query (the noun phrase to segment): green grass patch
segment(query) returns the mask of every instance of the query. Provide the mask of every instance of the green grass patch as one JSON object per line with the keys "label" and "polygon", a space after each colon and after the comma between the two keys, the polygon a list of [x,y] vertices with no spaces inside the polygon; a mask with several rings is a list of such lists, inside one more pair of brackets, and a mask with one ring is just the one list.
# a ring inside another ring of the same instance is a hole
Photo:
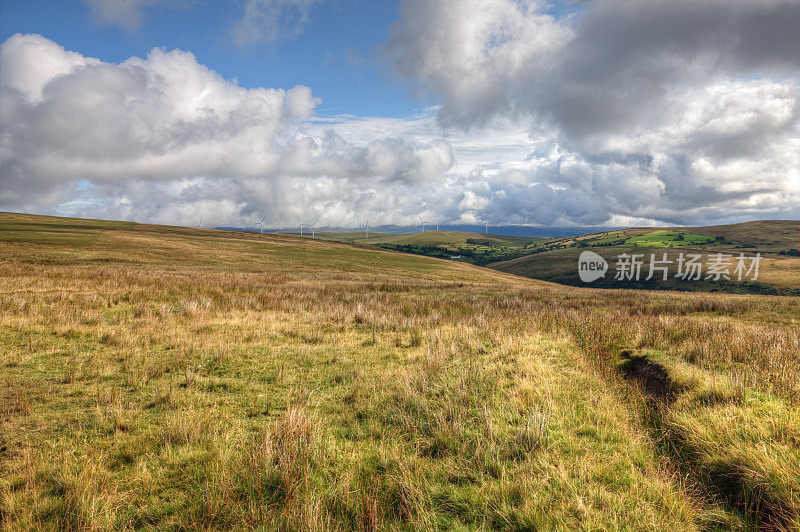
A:
{"label": "green grass patch", "polygon": [[627,239],[625,243],[637,246],[652,247],[667,247],[700,245],[714,242],[714,238],[699,234],[681,231],[676,231],[660,230]]}

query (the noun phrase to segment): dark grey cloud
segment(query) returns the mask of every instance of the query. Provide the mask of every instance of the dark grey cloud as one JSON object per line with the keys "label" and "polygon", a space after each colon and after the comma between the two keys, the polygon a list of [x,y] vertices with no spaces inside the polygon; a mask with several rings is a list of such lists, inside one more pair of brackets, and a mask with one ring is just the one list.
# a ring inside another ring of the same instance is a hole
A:
{"label": "dark grey cloud", "polygon": [[687,86],[702,86],[715,79],[797,76],[800,65],[800,2],[792,0],[737,1],[723,0],[685,1],[600,1],[590,4],[574,25],[574,37],[553,58],[554,63],[544,80],[538,80],[539,72],[527,72],[521,81],[531,89],[520,91],[521,104],[537,114],[543,114],[570,135],[619,133],[635,132],[637,128],[657,126],[662,120],[664,111],[680,111],[684,106],[684,91]]}
{"label": "dark grey cloud", "polygon": [[[437,2],[406,0],[382,53],[397,75],[410,81],[412,89],[442,101],[438,121],[448,129],[480,128],[503,116],[527,122],[533,137],[545,140],[535,143],[532,158],[538,166],[527,174],[529,180],[587,197],[586,209],[593,212],[599,204],[607,216],[693,222],[719,215],[751,215],[756,204],[766,212],[786,212],[799,202],[798,180],[800,124],[800,60],[800,2],[796,0],[602,0],[584,3],[560,19],[551,15],[545,3],[500,0],[493,2]],[[554,168],[553,159],[567,162],[564,168]]]}

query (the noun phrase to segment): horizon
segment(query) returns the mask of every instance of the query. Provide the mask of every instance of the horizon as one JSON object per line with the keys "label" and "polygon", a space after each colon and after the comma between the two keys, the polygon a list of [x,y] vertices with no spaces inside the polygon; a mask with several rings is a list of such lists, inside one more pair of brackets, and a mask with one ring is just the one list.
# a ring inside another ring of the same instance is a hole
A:
{"label": "horizon", "polygon": [[[485,226],[473,224],[441,224],[442,229],[428,229],[419,232],[420,225],[403,226],[387,225],[369,226],[370,234],[395,235],[408,235],[432,232],[463,232],[501,236],[562,238],[573,236],[582,236],[628,229],[646,229],[707,227],[717,225],[737,225],[761,222],[794,222],[800,224],[800,219],[764,219],[762,220],[750,220],[728,224],[710,224],[706,226],[671,225],[647,226],[546,226],[524,225],[491,225],[487,226],[494,232],[484,233]],[[133,220],[123,220],[107,218],[84,218],[56,215],[9,211],[0,211],[0,214],[15,214],[95,221],[127,222],[148,225],[161,225],[188,228],[259,233],[258,225],[244,226],[197,226],[173,224],[161,224],[153,222],[140,222]],[[349,233],[360,233],[364,231],[364,227],[328,226],[315,226],[315,233],[329,235]],[[299,226],[264,227],[263,234],[299,234]],[[800,235],[800,225],[798,229]]]}

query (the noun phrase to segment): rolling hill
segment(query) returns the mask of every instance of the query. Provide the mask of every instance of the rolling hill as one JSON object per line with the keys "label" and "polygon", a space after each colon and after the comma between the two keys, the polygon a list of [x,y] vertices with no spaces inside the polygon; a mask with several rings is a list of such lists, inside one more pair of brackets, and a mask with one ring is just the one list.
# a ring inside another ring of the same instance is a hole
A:
{"label": "rolling hill", "polygon": [[327,240],[367,244],[415,245],[451,247],[467,245],[470,240],[488,243],[492,245],[522,248],[536,242],[542,242],[550,239],[543,237],[527,237],[507,236],[461,231],[445,231],[429,230],[424,232],[408,234],[369,233],[368,240],[363,232],[335,233],[318,233],[317,236]]}
{"label": "rolling hill", "polygon": [[463,263],[398,253],[374,247],[298,237],[0,213],[0,525],[4,530],[219,529],[364,530],[499,529],[788,529],[800,527],[800,338],[800,299],[789,297],[612,290],[562,286]]}
{"label": "rolling hill", "polygon": [[542,237],[522,237],[508,236],[480,233],[456,231],[431,231],[407,235],[401,235],[387,243],[433,246],[462,246],[468,244],[472,241],[496,246],[519,247],[524,247],[536,242],[545,241],[549,239]]}
{"label": "rolling hill", "polygon": [[[578,246],[591,247],[614,245],[643,245],[645,239],[657,243],[656,247],[683,246],[699,246],[703,248],[718,247],[733,248],[748,252],[778,252],[797,248],[800,240],[800,222],[788,220],[782,221],[754,221],[736,224],[703,227],[633,228],[572,237],[552,239],[530,246],[533,251],[561,249]],[[676,235],[682,235],[684,240],[674,240]]]}
{"label": "rolling hill", "polygon": [[385,249],[438,258],[455,259],[474,264],[482,265],[523,256],[529,247],[549,241],[551,238],[508,236],[460,231],[440,231],[432,230],[413,234],[392,234],[378,233],[370,234],[368,239],[364,233],[319,233],[319,237],[326,240],[354,243],[371,244]]}
{"label": "rolling hill", "polygon": [[[532,253],[509,260],[490,264],[491,268],[523,276],[571,285],[584,285],[578,275],[578,259],[582,252],[589,250],[595,252],[608,261],[610,269],[605,277],[592,282],[592,286],[602,287],[707,291],[724,291],[738,293],[756,293],[800,295],[800,258],[796,255],[800,238],[799,221],[760,221],[724,226],[661,229],[651,228],[639,228],[564,239],[555,239],[529,248]],[[749,257],[758,252],[762,255],[757,279],[730,279],[689,281],[675,278],[679,255],[700,254],[704,272],[719,253],[731,255],[733,263],[742,252]],[[614,267],[618,257],[623,254],[643,254],[643,274],[640,280],[616,280]],[[657,276],[646,282],[648,261],[651,254],[662,260],[664,252],[671,263],[669,279]]]}
{"label": "rolling hill", "polygon": [[800,241],[800,223],[796,220],[765,220],[726,225],[686,228],[686,230],[713,237],[723,237],[725,242],[731,243],[738,249],[746,251],[777,252],[792,249],[797,249]]}

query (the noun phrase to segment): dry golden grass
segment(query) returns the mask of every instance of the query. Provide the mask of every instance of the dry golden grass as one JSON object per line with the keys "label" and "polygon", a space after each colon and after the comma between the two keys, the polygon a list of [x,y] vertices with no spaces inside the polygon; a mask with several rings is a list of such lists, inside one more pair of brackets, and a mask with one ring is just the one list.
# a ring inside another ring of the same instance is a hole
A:
{"label": "dry golden grass", "polygon": [[[259,235],[0,214],[0,413],[2,417],[0,521],[4,529],[275,529],[340,530],[485,528],[490,529],[677,529],[797,526],[799,472],[797,407],[800,400],[799,302],[796,298],[590,290],[551,285],[467,265],[286,236]],[[622,349],[645,353],[669,371],[678,398],[673,404],[654,404],[617,370]]]}

